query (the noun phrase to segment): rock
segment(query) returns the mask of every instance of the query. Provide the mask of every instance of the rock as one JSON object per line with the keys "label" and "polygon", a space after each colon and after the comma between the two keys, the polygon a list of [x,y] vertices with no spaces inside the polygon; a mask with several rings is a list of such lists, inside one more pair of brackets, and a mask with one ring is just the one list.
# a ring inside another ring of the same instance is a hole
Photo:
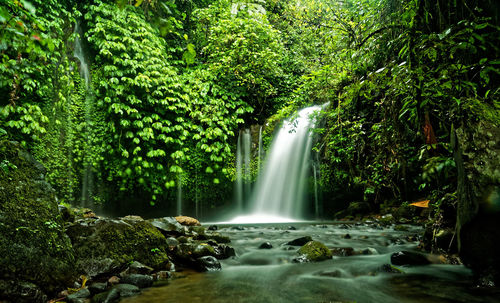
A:
{"label": "rock", "polygon": [[135,261],[129,266],[129,273],[132,274],[139,274],[143,275],[150,274],[154,271],[154,269],[139,262]]}
{"label": "rock", "polygon": [[89,289],[85,288],[83,288],[76,292],[67,296],[66,299],[69,303],[79,303],[85,301],[82,299],[85,299],[91,296],[91,293]]}
{"label": "rock", "polygon": [[137,222],[144,221],[144,220],[141,216],[133,215],[127,215],[127,216],[120,218],[122,220],[128,222]]}
{"label": "rock", "polygon": [[151,287],[153,284],[153,279],[154,278],[149,275],[135,274],[132,274],[125,276],[121,279],[121,283],[129,284],[134,285],[140,288],[144,288]]}
{"label": "rock", "polygon": [[108,279],[108,283],[111,285],[115,285],[119,283],[120,283],[120,278],[116,276],[113,276]]}
{"label": "rock", "polygon": [[298,246],[302,246],[311,241],[312,241],[312,238],[309,236],[303,236],[305,237],[298,238],[293,240],[286,243],[287,245]]}
{"label": "rock", "polygon": [[4,302],[3,300],[8,300],[5,302],[25,303],[43,303],[47,302],[47,297],[43,291],[36,285],[32,283],[28,282],[14,281],[10,281],[0,280],[0,302]]}
{"label": "rock", "polygon": [[215,225],[210,225],[208,228],[209,231],[214,231],[218,230],[218,227]]}
{"label": "rock", "polygon": [[378,251],[375,249],[370,247],[368,248],[367,248],[361,251],[361,254],[366,255],[373,255],[378,254]]}
{"label": "rock", "polygon": [[[137,261],[147,266],[157,269],[163,268],[169,260],[167,253],[168,249],[166,243],[166,239],[160,231],[149,222],[136,220],[126,221],[101,218],[97,220],[87,219],[78,220],[67,228],[67,233],[70,237],[72,241],[75,254],[78,258],[76,265],[81,267],[88,277],[93,278],[99,275],[115,273],[115,268],[127,266],[131,261]],[[96,264],[102,263],[108,264],[107,269],[112,271],[105,272],[96,268]]]}
{"label": "rock", "polygon": [[101,293],[106,291],[107,287],[107,283],[105,282],[93,282],[88,288],[91,294],[94,295]]}
{"label": "rock", "polygon": [[353,248],[351,247],[346,247],[342,248],[335,248],[331,249],[332,255],[337,256],[351,256],[355,255],[355,252]]}
{"label": "rock", "polygon": [[271,243],[269,242],[266,242],[262,243],[259,247],[259,249],[271,249],[273,247]]}
{"label": "rock", "polygon": [[[45,170],[41,164],[36,161],[15,142],[0,141],[0,162],[8,164],[8,169],[0,168],[0,280],[13,281],[18,281],[19,285],[11,285],[12,294],[19,290],[26,290],[27,295],[41,298],[43,293],[54,293],[59,289],[65,286],[69,286],[77,277],[74,255],[70,240],[64,232],[64,222],[60,214],[54,190],[44,179]],[[17,298],[12,300],[18,302]]]}
{"label": "rock", "polygon": [[166,280],[170,278],[171,278],[172,274],[168,271],[158,271],[154,276],[156,281],[157,280]]}
{"label": "rock", "polygon": [[205,243],[202,243],[198,245],[195,245],[193,250],[192,251],[192,256],[196,258],[204,256],[215,256],[216,254],[214,247]]}
{"label": "rock", "polygon": [[406,265],[411,266],[422,265],[426,265],[430,264],[430,261],[423,255],[419,253],[408,251],[402,251],[394,253],[391,256],[391,263],[394,265]]}
{"label": "rock", "polygon": [[185,216],[178,216],[174,218],[182,225],[189,226],[201,226],[200,222],[196,219],[191,217]]}
{"label": "rock", "polygon": [[321,261],[332,258],[332,253],[323,243],[316,241],[310,241],[300,248],[298,251],[299,254],[305,256],[308,261],[315,262]]}
{"label": "rock", "polygon": [[383,264],[380,268],[380,272],[392,273],[399,274],[404,273],[403,271],[396,267],[390,264]]}
{"label": "rock", "polygon": [[214,246],[215,252],[215,257],[218,259],[226,259],[232,257],[236,255],[234,248],[224,244],[220,244],[215,247]]}
{"label": "rock", "polygon": [[230,229],[232,230],[241,231],[245,230],[245,228],[241,226],[232,226]]}
{"label": "rock", "polygon": [[115,289],[113,289],[107,292],[96,294],[92,299],[92,303],[111,303],[118,302],[120,295],[119,291]]}
{"label": "rock", "polygon": [[290,230],[296,230],[297,228],[293,226],[288,226],[287,229]]}
{"label": "rock", "polygon": [[201,271],[216,271],[221,270],[221,265],[220,263],[215,257],[211,256],[205,256],[200,258],[196,259],[197,263],[197,269]]}
{"label": "rock", "polygon": [[113,290],[118,290],[120,298],[121,297],[128,297],[136,295],[140,293],[140,289],[137,286],[129,284],[119,284],[115,286],[114,285]]}
{"label": "rock", "polygon": [[120,298],[124,298],[140,294],[140,289],[136,286],[128,284],[121,284],[114,286],[111,290],[107,292],[101,293],[93,297],[92,302],[95,303],[111,303],[118,302]]}
{"label": "rock", "polygon": [[213,234],[209,234],[205,235],[207,239],[211,239],[219,243],[230,243],[231,241],[229,237],[228,236],[224,236],[219,233],[211,233]]}
{"label": "rock", "polygon": [[158,218],[149,220],[150,223],[159,230],[163,234],[167,237],[172,236],[179,237],[177,236],[185,235],[186,233],[186,228],[178,222],[175,218],[171,217],[165,217],[161,218]]}
{"label": "rock", "polygon": [[69,207],[65,205],[58,205],[58,208],[62,218],[64,222],[74,222],[75,218],[75,214],[73,210]]}
{"label": "rock", "polygon": [[343,274],[341,270],[337,269],[336,270],[330,271],[321,271],[317,273],[317,275],[322,276],[330,277],[334,278],[338,278],[343,276]]}
{"label": "rock", "polygon": [[170,249],[172,249],[178,246],[179,245],[179,241],[175,238],[174,237],[170,237],[166,239],[167,245],[168,245]]}
{"label": "rock", "polygon": [[342,237],[345,239],[351,239],[351,238],[350,234],[346,234]]}

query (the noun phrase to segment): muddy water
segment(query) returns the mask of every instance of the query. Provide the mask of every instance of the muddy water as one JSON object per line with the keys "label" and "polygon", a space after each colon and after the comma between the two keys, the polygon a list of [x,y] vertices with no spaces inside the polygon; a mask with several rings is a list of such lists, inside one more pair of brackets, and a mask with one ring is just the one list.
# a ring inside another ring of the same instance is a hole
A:
{"label": "muddy water", "polygon": [[[471,272],[463,266],[456,265],[436,264],[423,266],[399,267],[404,273],[389,273],[381,269],[384,264],[390,264],[390,254],[403,250],[416,250],[421,229],[417,227],[408,226],[408,231],[396,231],[391,228],[382,228],[374,224],[296,224],[245,226],[219,226],[220,232],[231,237],[237,256],[232,259],[222,261],[223,271],[205,273],[179,272],[169,284],[144,290],[140,296],[125,299],[121,301],[131,303],[156,302],[297,302],[420,302],[500,302],[500,293],[494,290],[487,291],[473,287]],[[286,242],[308,235],[331,248],[350,247],[359,254],[351,256],[334,257],[330,260],[317,263],[292,263],[298,247],[288,246]],[[264,242],[271,242],[273,249],[257,249]]]}

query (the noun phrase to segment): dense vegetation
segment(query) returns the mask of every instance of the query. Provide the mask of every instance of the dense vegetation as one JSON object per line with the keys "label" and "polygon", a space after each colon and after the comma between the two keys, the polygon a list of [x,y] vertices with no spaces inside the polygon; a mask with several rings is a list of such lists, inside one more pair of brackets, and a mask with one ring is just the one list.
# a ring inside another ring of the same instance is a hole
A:
{"label": "dense vegetation", "polygon": [[[493,1],[362,0],[328,1],[220,1],[108,0],[79,1],[5,0],[0,7],[1,40],[0,91],[3,97],[0,106],[0,135],[2,139],[19,141],[48,168],[48,180],[56,189],[61,200],[72,203],[128,200],[141,204],[173,205],[179,181],[190,209],[217,206],[229,201],[234,177],[234,150],[239,127],[269,122],[271,126],[304,105],[329,103],[316,149],[321,156],[321,185],[327,196],[347,200],[365,200],[377,209],[380,204],[395,205],[420,199],[430,199],[437,210],[442,203],[454,205],[464,191],[462,152],[465,147],[455,142],[468,139],[479,124],[499,126],[500,35],[497,3]],[[337,201],[326,198],[325,209],[332,209]],[[83,63],[88,64],[90,79],[86,79]],[[498,182],[498,175],[492,173],[489,183]],[[266,131],[268,143],[273,130],[270,126]],[[0,159],[3,170],[10,164]]]}

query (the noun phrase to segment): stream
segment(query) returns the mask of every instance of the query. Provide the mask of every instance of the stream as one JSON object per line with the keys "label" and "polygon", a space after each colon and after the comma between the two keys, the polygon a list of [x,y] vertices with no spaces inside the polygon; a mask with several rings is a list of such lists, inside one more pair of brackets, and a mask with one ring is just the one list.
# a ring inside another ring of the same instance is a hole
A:
{"label": "stream", "polygon": [[[384,264],[390,264],[390,257],[392,253],[404,250],[416,251],[421,227],[409,226],[407,231],[397,231],[392,228],[384,228],[375,224],[290,223],[286,224],[234,225],[219,226],[219,232],[230,237],[237,257],[221,261],[222,271],[202,273],[185,271],[176,273],[169,283],[143,290],[142,294],[136,297],[127,298],[121,301],[130,303],[151,302],[331,302],[498,302],[499,295],[498,291],[486,290],[473,287],[471,271],[460,265],[434,264],[422,266],[398,267],[404,273],[390,273],[382,269]],[[331,260],[315,263],[296,263],[292,261],[296,256],[297,246],[285,245],[290,241],[307,235],[331,248],[353,248],[356,254],[351,256],[334,256]],[[263,242],[271,242],[272,249],[258,249]],[[439,263],[437,255],[428,257]]]}

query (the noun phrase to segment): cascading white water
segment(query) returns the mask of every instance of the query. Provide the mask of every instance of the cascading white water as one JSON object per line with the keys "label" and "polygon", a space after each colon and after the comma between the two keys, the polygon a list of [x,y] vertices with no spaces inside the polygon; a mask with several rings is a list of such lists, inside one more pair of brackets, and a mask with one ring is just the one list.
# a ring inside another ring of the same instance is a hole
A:
{"label": "cascading white water", "polygon": [[237,209],[239,212],[243,211],[244,201],[244,196],[248,196],[250,193],[250,185],[249,181],[251,176],[250,167],[251,135],[249,129],[243,129],[239,134],[237,144],[236,163],[236,167],[235,194],[235,198]]}
{"label": "cascading white water", "polygon": [[250,215],[236,217],[232,222],[243,223],[274,222],[288,222],[300,220],[304,210],[305,190],[310,162],[310,155],[312,144],[310,129],[314,127],[315,121],[310,117],[313,113],[321,109],[321,106],[312,106],[299,111],[296,118],[292,120],[286,120],[272,143],[264,166],[257,180],[256,185],[250,199],[251,211]]}
{"label": "cascading white water", "polygon": [[183,212],[182,205],[182,180],[180,172],[178,175],[177,186],[177,215],[182,215],[182,210]]}
{"label": "cascading white water", "polygon": [[90,146],[90,135],[91,113],[91,96],[90,81],[91,81],[89,68],[83,48],[83,44],[81,38],[83,35],[79,22],[77,22],[74,31],[76,35],[74,46],[74,57],[78,59],[80,63],[80,75],[84,82],[86,91],[84,108],[85,120],[84,136],[86,136],[85,141],[83,165],[84,165],[82,180],[81,199],[81,206],[86,207],[91,207],[92,194],[94,185],[90,155],[91,155]]}
{"label": "cascading white water", "polygon": [[262,126],[260,126],[259,129],[258,147],[258,155],[257,153],[258,161],[258,165],[257,167],[260,172],[262,160]]}

